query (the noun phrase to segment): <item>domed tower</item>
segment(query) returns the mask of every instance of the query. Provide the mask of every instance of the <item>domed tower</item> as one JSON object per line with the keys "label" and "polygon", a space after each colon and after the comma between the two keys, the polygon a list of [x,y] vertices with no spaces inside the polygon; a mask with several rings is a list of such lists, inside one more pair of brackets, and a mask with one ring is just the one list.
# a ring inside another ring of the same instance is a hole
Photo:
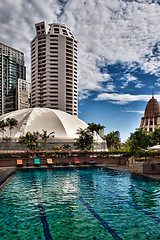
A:
{"label": "domed tower", "polygon": [[145,109],[144,117],[141,118],[141,122],[140,127],[142,127],[149,132],[153,132],[155,129],[156,128],[160,127],[160,107],[158,102],[154,97],[153,95],[152,98],[149,100]]}

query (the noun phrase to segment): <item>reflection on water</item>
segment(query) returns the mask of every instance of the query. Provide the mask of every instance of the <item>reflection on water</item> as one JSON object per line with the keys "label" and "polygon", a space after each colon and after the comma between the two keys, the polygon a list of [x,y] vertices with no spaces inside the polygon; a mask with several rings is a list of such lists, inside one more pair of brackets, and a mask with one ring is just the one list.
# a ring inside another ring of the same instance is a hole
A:
{"label": "reflection on water", "polygon": [[108,169],[102,170],[103,169],[63,170],[39,169],[37,170],[29,170],[18,172],[0,193],[1,214],[0,215],[0,239],[77,239],[104,239],[152,239],[159,239],[160,215],[160,183],[149,179],[129,174]]}

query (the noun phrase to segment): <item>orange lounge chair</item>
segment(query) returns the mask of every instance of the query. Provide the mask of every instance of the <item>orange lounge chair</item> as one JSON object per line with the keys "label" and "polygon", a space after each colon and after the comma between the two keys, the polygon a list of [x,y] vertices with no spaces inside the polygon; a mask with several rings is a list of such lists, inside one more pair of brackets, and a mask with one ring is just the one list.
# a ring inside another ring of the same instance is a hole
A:
{"label": "orange lounge chair", "polygon": [[17,165],[18,167],[22,167],[23,166],[22,159],[17,159]]}
{"label": "orange lounge chair", "polygon": [[81,164],[81,163],[78,158],[75,158],[74,160],[74,164],[77,165]]}

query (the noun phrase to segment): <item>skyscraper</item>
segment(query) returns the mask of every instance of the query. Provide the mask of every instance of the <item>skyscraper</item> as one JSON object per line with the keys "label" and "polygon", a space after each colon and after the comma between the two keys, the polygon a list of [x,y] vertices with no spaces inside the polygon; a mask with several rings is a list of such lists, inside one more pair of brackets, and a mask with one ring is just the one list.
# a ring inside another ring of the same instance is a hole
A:
{"label": "skyscraper", "polygon": [[11,111],[18,110],[18,79],[20,78],[25,80],[26,78],[26,69],[24,65],[24,53],[21,52],[17,50],[2,43],[0,43],[0,115],[7,113]]}
{"label": "skyscraper", "polygon": [[47,24],[46,22],[42,22],[35,25],[36,30],[36,34],[35,38],[31,41],[31,90],[31,107],[44,107],[61,110],[73,115],[77,116],[77,49],[77,42],[70,29],[60,24]]}

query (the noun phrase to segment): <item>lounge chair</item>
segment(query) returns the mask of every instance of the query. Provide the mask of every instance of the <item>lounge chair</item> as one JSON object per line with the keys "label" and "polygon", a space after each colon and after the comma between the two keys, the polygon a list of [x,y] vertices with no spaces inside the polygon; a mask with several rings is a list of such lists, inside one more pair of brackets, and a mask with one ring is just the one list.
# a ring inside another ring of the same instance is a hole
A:
{"label": "lounge chair", "polygon": [[54,164],[51,158],[48,158],[47,161],[48,166],[49,165],[53,165]]}
{"label": "lounge chair", "polygon": [[88,160],[90,165],[92,165],[96,164],[96,161],[91,158]]}
{"label": "lounge chair", "polygon": [[40,160],[38,159],[34,159],[34,165],[36,166],[40,166]]}
{"label": "lounge chair", "polygon": [[78,160],[80,159],[76,158],[74,160],[74,164],[77,165],[83,164]]}
{"label": "lounge chair", "polygon": [[22,159],[17,159],[17,167],[22,167],[23,165]]}

